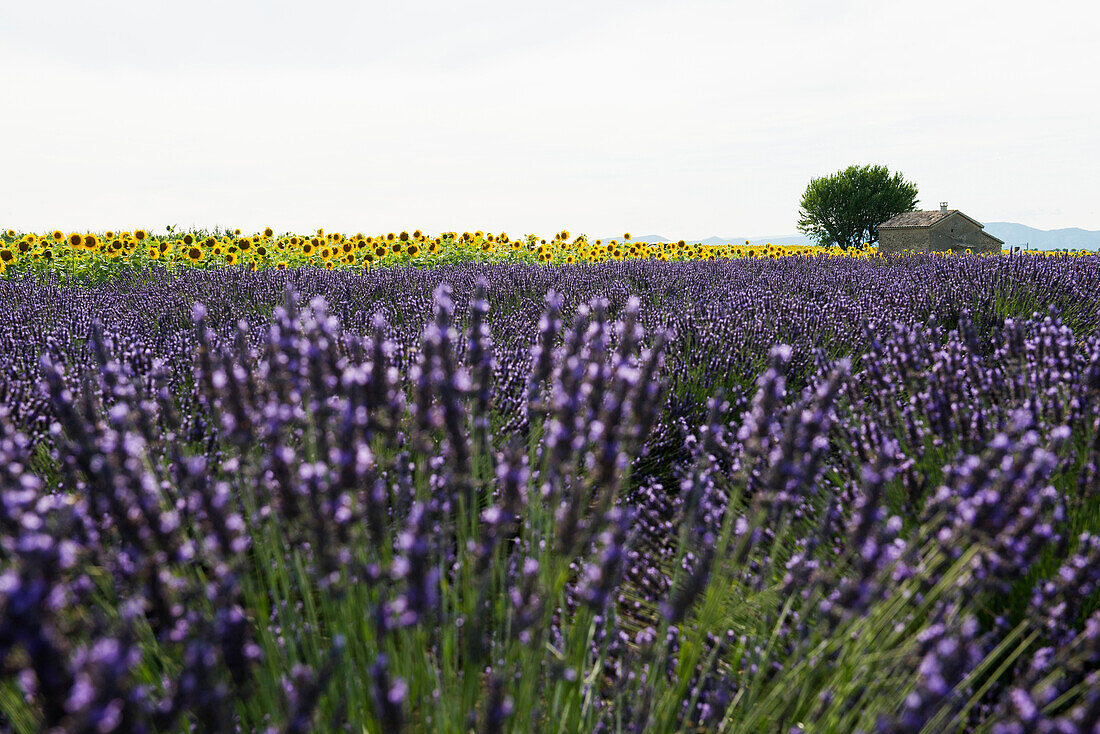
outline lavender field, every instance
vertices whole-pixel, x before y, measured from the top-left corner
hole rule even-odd
[[[907,257],[666,262],[638,260],[546,267],[501,263],[352,271],[235,269],[129,272],[95,285],[71,285],[56,276],[0,278],[0,731],[676,732],[1100,732],[1100,257]]]

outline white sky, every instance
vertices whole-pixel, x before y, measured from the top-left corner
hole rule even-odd
[[[981,221],[1015,221],[1043,228],[1100,228],[1099,4],[1090,1],[805,0],[726,2],[449,0],[445,2],[0,0],[0,226],[32,231],[200,225],[302,231],[479,230],[547,234],[562,229],[598,236],[659,233],[673,238],[795,233],[799,198],[809,180],[853,164],[882,163],[918,184],[922,209],[944,200]]]

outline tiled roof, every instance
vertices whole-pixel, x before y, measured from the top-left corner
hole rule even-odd
[[[878,226],[878,229],[887,228],[926,227],[931,226],[942,219],[960,210],[954,209],[949,209],[944,212],[939,210],[906,212],[895,216]]]

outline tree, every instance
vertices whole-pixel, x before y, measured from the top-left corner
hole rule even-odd
[[[905,180],[900,173],[891,174],[886,166],[851,166],[832,175],[812,179],[802,196],[798,229],[824,246],[835,244],[846,249],[877,241],[877,226],[896,215],[914,210],[917,202],[917,189],[914,183]]]

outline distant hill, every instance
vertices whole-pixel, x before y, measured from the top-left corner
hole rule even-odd
[[[1002,240],[1009,246],[1026,246],[1032,249],[1054,250],[1067,249],[1080,249],[1095,250],[1100,247],[1100,231],[1093,231],[1076,228],[1066,228],[1051,230],[1043,230],[1016,223],[1004,222],[990,222],[985,224],[985,231]]]
[[[1100,230],[1086,230],[1078,228],[1067,228],[1051,230],[1043,230],[1016,223],[1006,222],[990,222],[985,224],[985,231],[1002,240],[1009,246],[1017,246],[1043,250],[1079,249],[1094,250],[1100,249]],[[713,236],[702,239],[685,240],[690,244],[717,245],[729,243],[742,245],[747,239],[751,245],[764,245],[769,243],[780,246],[809,245],[815,243],[805,236],[796,234],[758,237],[721,237]],[[673,241],[661,235],[652,234],[632,237],[635,242],[660,243]],[[611,240],[624,241],[620,235],[602,238],[605,242]]]

